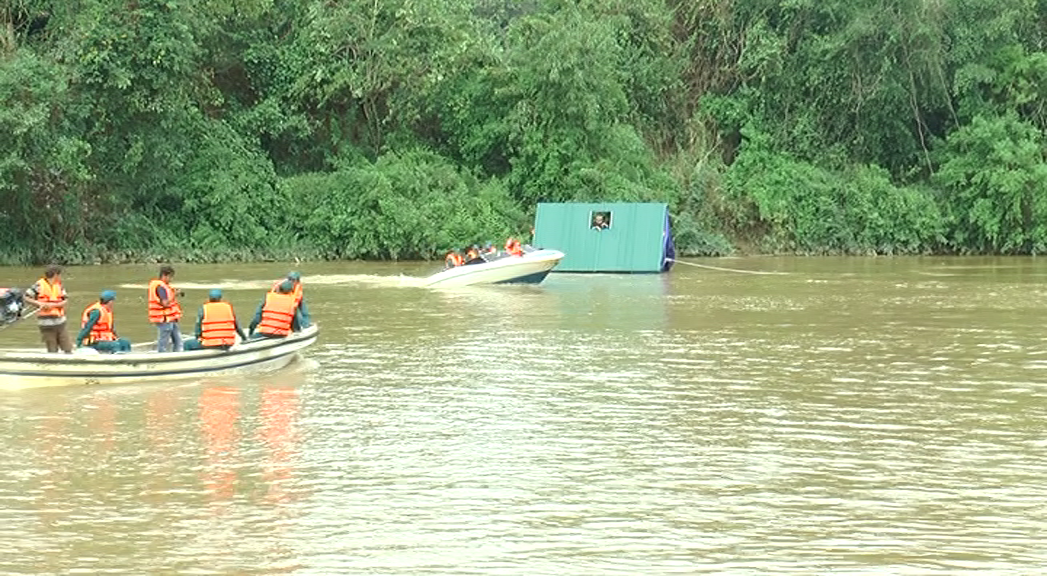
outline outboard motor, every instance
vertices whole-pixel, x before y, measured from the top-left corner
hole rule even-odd
[[[21,318],[24,306],[22,292],[13,288],[0,288],[0,325],[6,325],[14,322]]]

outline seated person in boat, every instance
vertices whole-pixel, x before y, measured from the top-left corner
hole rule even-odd
[[[307,324],[309,323],[310,317],[304,298],[304,292],[302,283],[300,273],[296,271],[291,271],[284,279],[293,282],[294,287],[292,293],[296,299],[296,305]],[[285,280],[279,280],[273,286],[270,292],[278,292],[279,285]]]
[[[483,263],[484,261],[481,257],[478,245],[473,245],[465,249],[465,253],[464,264],[472,264]]]
[[[507,239],[505,246],[505,252],[511,255],[516,256],[523,256],[523,250],[521,245],[519,241],[512,237]]]
[[[278,287],[276,292],[268,292],[259,307],[249,327],[249,337],[256,338],[282,338],[309,326],[309,322],[302,318],[300,310],[296,307],[293,292],[293,285],[291,281],[285,280]]]
[[[465,261],[461,254],[455,250],[451,250],[445,257],[445,266],[447,269],[463,265]]]
[[[496,247],[494,246],[492,242],[487,242],[484,247],[482,251],[482,255],[489,257],[497,255],[498,251]]]
[[[247,339],[238,322],[231,304],[222,300],[223,296],[220,289],[212,289],[209,294],[209,300],[199,309],[195,331],[195,338],[185,342],[184,347],[186,351],[206,349],[227,349],[235,344],[237,335],[242,341]]]
[[[117,336],[114,327],[114,315],[112,309],[116,294],[113,290],[106,290],[101,293],[98,301],[88,306],[83,312],[81,322],[81,329],[76,339],[77,348],[86,345],[100,352],[127,352],[131,350],[131,345],[128,340]]]

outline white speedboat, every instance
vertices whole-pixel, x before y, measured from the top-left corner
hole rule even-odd
[[[456,287],[480,284],[537,284],[543,281],[548,274],[564,257],[564,253],[556,250],[534,249],[526,246],[523,256],[514,256],[501,252],[496,255],[488,256],[460,266],[446,269],[427,278],[423,284],[428,287]]]
[[[158,353],[144,350],[156,344],[138,345],[130,353],[100,354],[91,349],[78,349],[78,354],[51,354],[34,350],[0,350],[0,389],[79,384],[144,383],[156,379],[177,379],[251,370],[280,368],[294,360],[299,351],[314,343],[318,336],[318,326],[314,324],[306,329],[283,338],[251,340],[239,343],[227,350],[206,350]]]

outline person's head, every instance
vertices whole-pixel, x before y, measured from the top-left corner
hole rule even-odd
[[[602,225],[604,222],[604,218],[603,214],[597,213],[594,217],[594,224],[597,225]]]
[[[223,295],[221,289],[212,289],[209,293],[209,302],[217,302],[222,300]]]
[[[106,290],[100,293],[99,302],[107,308],[110,309],[112,308],[112,304],[116,297],[115,291],[111,290]]]
[[[290,271],[287,276],[287,280],[297,283],[301,281],[301,276],[299,272],[295,271]]]
[[[290,280],[284,280],[278,287],[279,293],[286,294],[291,293],[294,289],[294,283]]]
[[[159,279],[165,281],[169,281],[174,275],[174,271],[173,267],[168,265],[160,266],[159,273]]]
[[[44,277],[48,280],[60,279],[63,269],[59,266],[55,265],[51,265],[46,268],[44,273]]]

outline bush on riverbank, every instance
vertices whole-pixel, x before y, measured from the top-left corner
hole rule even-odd
[[[662,201],[671,204],[680,254],[725,254],[733,251],[864,254],[969,253],[1036,254],[1047,249],[1047,161],[1044,131],[1047,125],[1047,5],[1016,0],[905,4],[890,10],[836,0],[798,5],[752,0],[690,4],[652,0],[593,2],[475,0],[366,2],[141,0],[131,5],[113,0],[17,0],[0,6],[0,246],[0,262],[355,258],[392,259],[440,257],[446,249],[529,231],[537,201]]]

